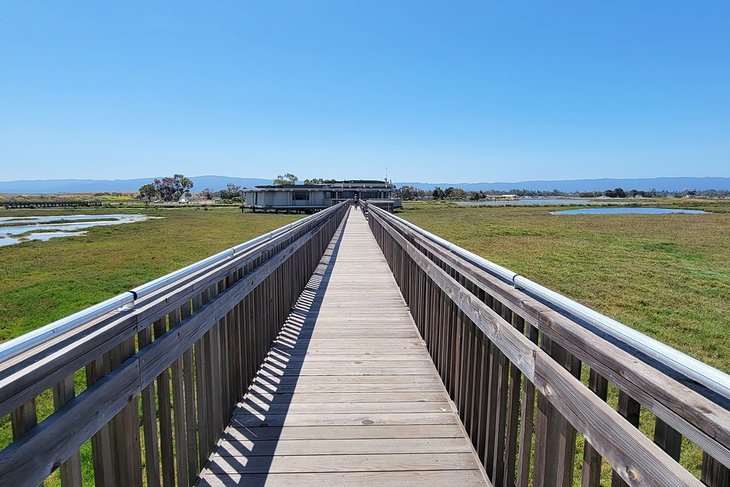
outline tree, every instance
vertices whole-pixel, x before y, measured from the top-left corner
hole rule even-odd
[[[226,189],[220,191],[220,197],[225,200],[240,199],[241,187],[233,183],[228,183]]]
[[[144,185],[139,188],[139,199],[145,199],[149,202],[156,198],[159,194],[156,189],[154,184],[148,184],[150,183]]]
[[[338,181],[334,179],[312,178],[310,179],[305,179],[304,182],[305,185],[326,184],[335,183]]]
[[[278,175],[273,181],[273,185],[291,185],[295,184],[298,180],[297,176],[291,173],[287,173],[283,175]]]
[[[201,195],[204,199],[208,200],[211,200],[213,196],[212,193],[209,188],[205,188],[201,191]]]
[[[443,190],[441,190],[441,188],[437,186],[433,191],[432,195],[433,199],[443,199],[445,198],[445,194]]]
[[[445,191],[445,195],[448,199],[455,200],[461,200],[466,199],[467,196],[465,191],[460,188],[450,187]]]
[[[613,190],[606,190],[604,194],[608,197],[614,198],[618,197],[619,198],[625,198],[626,196],[626,192],[621,188],[616,188]]]
[[[154,187],[161,198],[165,201],[169,201],[178,200],[182,195],[193,187],[193,182],[188,178],[181,174],[175,174],[171,177],[158,178],[154,180]]]
[[[420,197],[425,196],[426,192],[422,190],[415,187],[410,186],[406,185],[401,187],[399,191],[403,200],[413,200]]]

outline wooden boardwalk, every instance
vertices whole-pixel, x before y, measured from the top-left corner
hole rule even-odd
[[[269,485],[305,486],[362,485],[449,485],[468,486],[489,484],[404,302],[390,270],[361,213],[352,209],[342,230],[338,232],[245,397],[239,405],[196,484],[202,486]]]

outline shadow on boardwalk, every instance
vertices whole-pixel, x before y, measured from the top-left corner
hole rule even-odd
[[[218,485],[232,486],[247,485],[264,485],[275,453],[311,339],[324,296],[328,286],[346,225],[346,220],[336,233],[324,256],[287,319],[277,339],[272,346],[265,361],[244,398],[233,413],[231,425],[221,437],[214,450],[215,456],[206,464],[206,470],[215,474]],[[199,479],[196,485],[203,486],[212,485],[205,479]]]

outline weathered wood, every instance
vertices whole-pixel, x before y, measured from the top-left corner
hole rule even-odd
[[[552,487],[558,485],[559,449],[559,432],[561,424],[561,416],[547,396],[541,390],[537,400],[537,411],[535,433],[535,449],[534,472],[535,486],[542,487]],[[546,336],[542,334],[540,347],[549,355],[552,351],[552,341]]]
[[[389,401],[381,402],[363,398],[355,402],[332,402],[326,397],[321,397],[319,403],[288,403],[281,401],[262,401],[254,397],[244,402],[239,404],[232,417],[244,421],[253,416],[259,415],[261,411],[266,411],[266,416],[277,415],[308,414],[314,413],[329,414],[336,414],[351,413],[355,414],[406,413],[436,413],[447,412],[451,414],[451,407],[448,401],[435,402],[417,401]]]
[[[96,481],[110,485],[139,485],[142,481],[139,423],[143,426],[148,485],[192,484],[200,466],[210,461],[201,481],[258,482],[264,480],[312,482],[315,471],[326,485],[342,472],[375,474],[376,483],[414,481],[413,471],[429,477],[445,470],[485,483],[482,461],[497,484],[528,485],[533,435],[536,441],[535,484],[568,486],[572,481],[576,430],[586,437],[582,485],[597,485],[602,457],[614,468],[615,485],[699,485],[678,463],[683,435],[705,450],[701,479],[708,485],[727,485],[729,414],[548,308],[425,241],[375,213],[371,215],[372,234],[356,212],[328,249],[329,236],[335,234],[337,218],[302,229],[219,265],[214,265],[137,302],[132,310],[116,312],[48,342],[46,354],[32,364],[27,354],[0,366],[0,407],[11,407],[16,440],[0,454],[0,475],[22,485],[35,485],[61,464],[63,485],[79,485],[80,469],[68,470],[84,441],[92,437]],[[56,412],[36,427],[30,409],[17,409],[45,384],[55,385]],[[653,442],[637,431],[639,404],[657,416]],[[67,377],[86,365],[88,389],[75,398]],[[618,414],[604,403],[606,381],[617,384],[620,393]],[[577,380],[582,360],[592,368],[589,389]],[[29,459],[33,475],[17,476],[18,458]],[[233,408],[235,413],[220,446],[212,450]],[[535,390],[539,393],[537,429],[533,419]],[[159,398],[160,439],[157,444],[156,393]],[[68,425],[92,421],[78,432]],[[151,340],[149,323],[155,320],[155,340]],[[165,313],[171,314],[171,330],[167,332]],[[245,400],[235,403],[250,383]],[[280,325],[293,305],[284,330]],[[328,264],[316,266],[323,253]],[[454,405],[465,422],[462,430]],[[536,346],[539,329],[543,348]],[[445,399],[448,390],[456,404]]]
[[[117,463],[116,474],[118,485],[142,485],[141,453],[139,429],[139,403],[137,395],[141,391],[137,390],[135,394],[127,397],[128,402],[113,420],[112,424],[114,433],[113,440],[113,450]],[[135,354],[135,341],[133,336],[121,343],[121,345],[112,352],[112,370],[118,368],[117,363],[122,364]],[[135,363],[139,364],[136,359],[131,359]]]
[[[145,461],[146,479],[148,487],[157,487],[161,486],[160,467],[157,414],[156,409],[156,391],[154,382],[142,390],[142,416],[143,434],[145,449]],[[148,326],[139,332],[138,337],[139,348],[142,349],[152,341],[152,326]]]
[[[382,454],[447,453],[472,453],[468,443],[461,437],[454,438],[370,438],[296,440],[263,440],[239,439],[235,446],[244,448],[246,452],[245,457],[264,456],[319,455],[365,455],[374,452]],[[244,456],[240,449],[231,449],[224,442],[218,450],[219,457],[239,457]]]
[[[153,342],[140,357],[143,385],[154,379],[173,361],[188,349],[210,329],[214,330],[211,338],[219,341],[212,344],[213,364],[219,375],[213,374],[214,381],[220,382],[220,393],[227,391],[223,386],[223,379],[220,375],[224,370],[222,354],[221,321],[223,321],[229,310],[260,285],[269,273],[284,262],[294,251],[307,243],[308,234],[299,239],[264,263],[249,275],[228,288],[214,286],[209,300],[199,311],[180,323],[176,333],[169,334]],[[218,407],[222,413],[225,402],[221,401]],[[217,424],[224,425],[221,418]]]
[[[273,337],[279,324],[271,318],[286,311],[275,309],[273,295],[279,286],[274,277],[288,278],[282,267],[295,268],[307,273],[305,262],[309,256],[318,259],[344,214],[344,207],[315,216],[312,220],[236,254],[229,260],[212,263],[135,301],[134,306],[114,311],[52,338],[35,349],[0,363],[0,408],[18,409],[13,416],[17,439],[0,454],[0,475],[15,485],[33,485],[49,474],[52,468],[62,465],[61,480],[64,485],[79,485],[78,448],[91,437],[96,481],[104,485],[142,485],[140,422],[144,430],[146,484],[153,485],[191,484],[223,426],[224,419],[247,383],[237,369],[238,359],[244,354],[237,336],[238,316],[242,299],[255,290],[265,302],[262,338]],[[30,408],[22,404],[25,399],[32,405],[33,397],[44,389],[60,382],[54,389],[57,412],[32,429]],[[219,339],[217,368],[206,366],[206,338],[212,325],[223,320],[224,324],[215,338]],[[197,391],[196,379],[212,377],[225,375],[222,392],[208,404],[206,391]],[[85,366],[87,371],[87,390],[73,398],[73,384],[68,382],[74,371]],[[33,469],[33,476],[4,475],[16,465],[20,457]],[[201,293],[228,278],[229,288],[221,287],[214,301],[204,302]],[[260,361],[268,345],[267,340],[260,340],[246,354]],[[219,429],[205,428],[201,434],[198,414],[204,423],[218,409]],[[251,271],[240,286],[236,286],[247,265]],[[157,435],[156,395],[159,399],[159,445]],[[149,323],[154,322],[154,337],[152,341]],[[301,289],[294,286],[291,290],[298,294]],[[171,387],[169,368],[172,364],[172,383]],[[75,421],[81,426],[68,427]],[[137,353],[135,337],[140,345]],[[177,466],[172,452],[178,456]],[[173,415],[171,395],[175,406]]]
[[[442,425],[366,425],[361,424],[353,426],[305,426],[277,427],[273,426],[255,427],[243,427],[232,421],[225,433],[224,438],[229,441],[236,442],[279,440],[335,440],[358,439],[390,439],[394,440],[419,438],[420,439],[464,439],[464,431],[458,423]]]
[[[585,441],[581,484],[581,487],[599,487],[601,474],[601,455],[593,448],[588,440]],[[608,381],[597,373],[597,372],[591,368],[589,378],[589,387],[591,391],[595,393],[598,398],[604,401],[606,400],[608,389]]]
[[[36,412],[35,399],[32,399],[15,410],[11,414],[11,425],[13,437],[15,439],[20,439],[25,435],[27,431],[33,428],[37,423],[37,417]]]
[[[181,354],[177,359],[173,361],[171,366],[172,402],[175,461],[175,472],[178,485],[183,486],[192,484],[192,480],[188,477],[188,463],[186,429],[186,418],[185,397],[183,379],[183,360]],[[178,335],[179,331],[179,324],[181,320],[180,310],[179,309],[172,312],[169,316],[169,331],[166,337]],[[163,336],[158,343],[162,343],[164,339]]]
[[[136,321],[134,317],[123,316],[117,319],[101,319],[87,326],[93,328],[93,332],[81,333],[81,337],[65,340],[55,349],[45,350],[32,354],[27,351],[29,364],[23,363],[6,371],[0,378],[0,415],[4,415],[16,407],[39,395],[65,378],[111,350],[122,342],[135,334]],[[95,324],[99,327],[91,326]]]
[[[376,235],[384,242],[385,237],[406,250],[411,258],[479,327],[522,372],[527,380],[533,381],[542,396],[580,432],[585,435],[602,456],[613,465],[623,479],[628,479],[638,485],[658,482],[667,485],[697,485],[698,481],[644,436],[628,429],[625,421],[601,401],[566,370],[543,351],[535,347],[528,340],[481,303],[476,301],[463,287],[409,243],[377,214],[373,213],[370,221],[379,228]],[[391,244],[382,243],[381,248]]]
[[[523,387],[520,416],[521,417],[518,460],[517,471],[517,481],[516,485],[519,487],[528,487],[530,480],[530,464],[532,456],[532,441],[534,430],[535,390],[534,385],[529,381],[525,381]],[[526,335],[532,343],[537,344],[539,336],[537,329],[526,323]]]
[[[424,251],[434,255],[462,274],[468,275],[472,280],[534,326],[538,327],[578,359],[588,364],[621,389],[626,391],[644,407],[706,451],[730,466],[730,411],[722,408],[676,381],[575,323],[541,303],[466,261],[422,238],[406,227],[395,222],[391,222],[404,236],[414,239]]]
[[[66,406],[39,424],[27,434],[11,444],[0,453],[0,476],[7,485],[19,486],[36,485],[43,481],[54,469],[77,451],[86,440],[90,438],[128,404],[129,398],[139,394],[139,369],[136,361],[131,360],[125,362],[118,368],[102,378],[85,391],[68,402]]]
[[[496,387],[497,391],[495,417],[494,416],[495,426],[493,441],[494,447],[494,454],[491,481],[499,486],[504,483],[505,438],[507,406],[509,363],[506,356],[502,353],[495,350],[496,368]],[[507,313],[502,309],[504,319]]]
[[[659,418],[656,418],[654,434],[654,442],[672,457],[675,461],[679,461],[680,457],[682,441],[682,436],[669,425]]]
[[[206,358],[206,348],[203,343],[205,336],[194,344],[195,372],[195,392],[197,420],[199,465],[202,467],[210,453],[210,441],[208,437],[208,423],[207,416],[208,412],[207,403],[207,390],[205,382],[206,373],[204,368],[208,366]],[[194,309],[199,308],[202,304],[202,296],[199,296],[194,302]]]
[[[237,474],[233,473],[218,474],[205,472],[201,478],[201,487],[229,487],[243,485],[254,487],[300,486],[305,487],[340,487],[344,485],[356,487],[421,487],[425,485],[457,485],[461,487],[474,487],[483,485],[483,478],[479,470],[447,470],[443,471],[371,472],[362,471],[341,473],[336,472],[322,473]]]
[[[398,290],[397,285],[360,214],[352,214],[343,233],[334,240],[271,348],[273,326],[267,317],[267,293],[253,293],[250,322],[256,329],[255,341],[266,358],[244,399],[239,402],[221,441],[209,459],[201,478],[249,479],[258,472],[266,472],[268,477],[279,475],[283,467],[288,472],[317,472],[327,483],[326,476],[339,471],[357,472],[376,471],[398,474],[413,468],[428,474],[450,469],[453,479],[466,470],[480,472],[480,485],[487,484],[473,449],[461,425],[437,372],[447,375],[451,369],[450,332],[446,323],[457,315],[452,306],[433,306],[429,332],[437,342],[427,350]],[[472,334],[470,377],[479,377],[474,371],[478,364],[477,335]],[[472,423],[478,422],[478,410],[473,410]],[[363,294],[364,285],[375,286]],[[394,486],[403,477],[393,476]],[[368,273],[359,272],[366,265]]]
[[[124,340],[135,335],[140,323],[150,323],[180,307],[226,275],[259,259],[261,254],[277,252],[286,247],[291,255],[295,250],[290,244],[300,241],[304,242],[316,241],[324,227],[321,221],[315,220],[298,228],[291,234],[285,233],[237,254],[229,261],[214,263],[163,287],[137,301],[133,309],[120,309],[81,325],[44,343],[38,350],[33,349],[0,364],[0,415],[6,414],[16,407],[51,387],[76,370],[80,369],[96,358],[108,352]],[[342,208],[339,216],[333,216],[329,220],[327,232],[334,232],[333,225],[341,216]]]
[[[94,471],[95,480],[104,485],[113,485],[114,481],[114,473],[113,469],[114,465],[112,454],[110,425],[105,424],[92,436],[91,441]],[[105,375],[106,371],[106,365],[102,356],[93,361],[86,367],[87,387],[91,387]]]
[[[157,377],[157,384],[159,407],[159,417],[161,462],[162,480],[164,487],[173,487],[175,484],[175,478],[173,436],[172,430],[173,426],[172,421],[171,392],[169,369],[165,368]],[[161,318],[154,323],[154,327],[155,343],[166,334],[167,318]]]
[[[624,391],[620,389],[619,393],[617,410],[628,422],[630,424],[637,428],[638,428],[640,420],[640,404],[632,398]],[[625,487],[629,485],[620,474],[614,469],[612,476],[611,487]]]
[[[701,474],[701,479],[704,484],[710,487],[726,487],[730,485],[730,469],[706,453],[703,456]]]
[[[505,438],[506,438],[504,468],[504,474],[503,476],[505,484],[511,486],[515,485],[516,477],[516,472],[517,448],[520,405],[521,373],[517,367],[510,367],[509,376],[508,403]],[[525,324],[523,319],[519,316],[515,316],[513,324],[518,331],[523,332]]]
[[[62,487],[73,486],[80,486],[83,484],[80,455],[77,450],[73,455],[60,466],[60,478]],[[53,391],[54,405],[56,411],[60,410],[63,406],[75,397],[74,384],[74,375],[69,375],[66,379],[55,386]]]
[[[198,441],[197,432],[198,428],[196,415],[194,374],[193,365],[193,353],[192,346],[183,352],[182,359],[183,388],[185,409],[185,429],[187,465],[189,482],[192,485],[200,470],[198,464]],[[180,308],[180,318],[183,320],[191,315],[191,303],[188,302]]]
[[[561,417],[559,431],[560,437],[558,447],[559,454],[557,474],[557,485],[564,487],[572,487],[573,483],[575,451],[576,443],[576,432],[572,425],[563,417]],[[553,342],[553,358],[567,370],[577,379],[580,380],[581,368],[581,363],[561,346]]]
[[[11,414],[11,427],[14,441],[16,441],[20,439],[30,430],[36,426],[37,422],[37,416],[36,412],[35,399],[31,399],[31,400],[15,409]],[[42,487],[43,483],[38,484]]]

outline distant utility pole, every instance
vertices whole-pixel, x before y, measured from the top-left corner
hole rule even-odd
[[[385,167],[385,180],[388,181],[388,169],[389,168]]]

